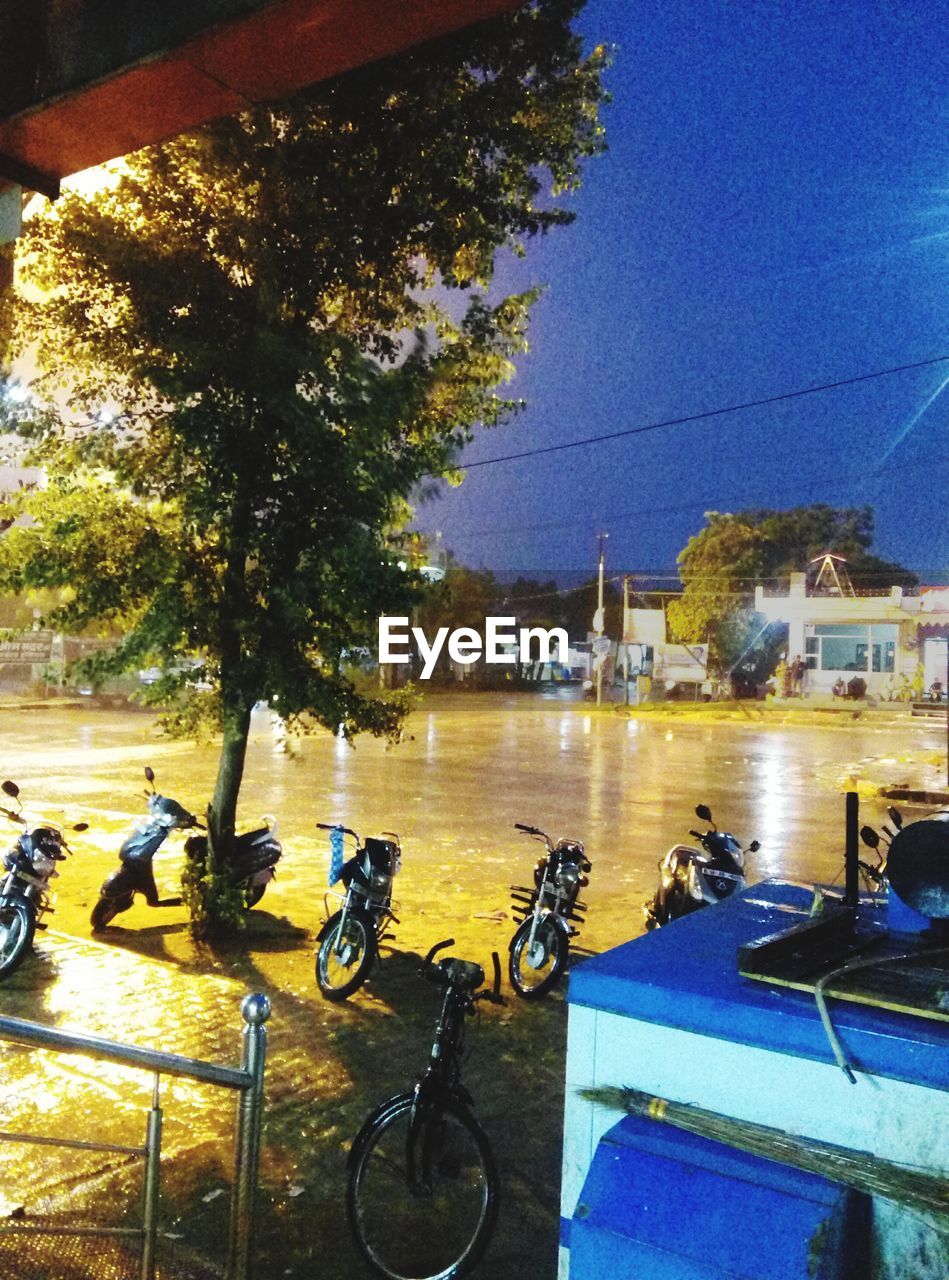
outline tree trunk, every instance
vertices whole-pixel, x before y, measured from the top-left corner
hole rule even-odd
[[[197,937],[212,938],[236,932],[242,927],[244,912],[243,889],[234,883],[231,874],[234,849],[237,804],[243,772],[250,725],[251,707],[231,707],[224,712],[223,739],[214,794],[207,813],[208,837],[204,852],[190,859],[183,878],[185,897],[191,916],[191,930]]]
[[[209,832],[214,853],[223,864],[230,860],[235,832],[237,803],[243,774],[251,715],[251,707],[239,707],[226,710],[223,722],[223,739],[215,788],[209,811]]]

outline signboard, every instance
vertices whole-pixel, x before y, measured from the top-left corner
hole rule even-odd
[[[707,645],[684,645],[670,644],[655,648],[654,676],[658,679],[671,683],[687,683],[704,682],[707,676]]]
[[[640,609],[633,608],[624,610],[624,642],[655,646],[665,644],[665,615],[663,609]]]
[[[10,639],[0,641],[0,664],[30,665],[47,664],[51,661],[54,632],[46,630],[23,633]]]

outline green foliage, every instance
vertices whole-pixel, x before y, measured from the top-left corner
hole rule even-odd
[[[33,348],[43,373],[35,386],[44,407],[16,425],[52,478],[48,491],[18,496],[5,514],[28,517],[0,547],[0,590],[69,586],[73,597],[50,615],[50,625],[73,630],[93,625],[122,634],[115,650],[95,657],[98,674],[157,664],[167,675],[150,695],[177,699],[171,722],[183,730],[214,717],[225,734],[211,832],[225,850],[233,832],[250,708],[259,698],[275,702],[286,719],[306,715],[345,733],[397,734],[405,702],[371,696],[344,673],[345,651],[374,643],[378,615],[410,612],[421,591],[417,575],[400,570],[389,536],[405,522],[415,486],[426,476],[452,478],[452,464],[477,425],[494,425],[518,406],[498,393],[524,344],[533,291],[496,300],[487,296],[499,250],[522,253],[527,239],[571,220],[559,197],[577,185],[583,160],[601,150],[602,48],[585,57],[570,27],[578,0],[539,0],[506,17],[319,86],[292,104],[260,108],[131,157],[116,184],[88,199],[69,194],[31,223],[21,246],[24,292],[17,305],[15,349]],[[181,655],[197,655],[198,667],[180,668]]]
[[[243,929],[246,921],[243,889],[233,883],[219,860],[213,857],[205,840],[198,839],[187,842],[186,857],[181,879],[182,897],[190,915],[192,930],[199,937],[206,938],[236,933]]]
[[[873,513],[870,507],[836,509],[821,504],[782,511],[755,509],[734,514],[706,513],[707,526],[691,539],[678,557],[684,594],[668,606],[667,617],[674,640],[695,643],[710,641],[710,664],[722,674],[729,671],[761,633],[761,620],[751,612],[755,588],[759,584],[774,592],[788,589],[790,572],[805,572],[815,558],[829,551],[845,557],[853,587],[884,591],[894,584],[917,585],[916,575],[869,554],[873,533]],[[782,637],[772,633],[759,644],[761,675],[771,672]]]
[[[593,630],[593,621],[598,602],[598,577],[594,578],[565,594],[559,611],[558,624],[566,628],[571,638],[586,640],[587,634]],[[623,628],[622,593],[613,582],[604,581],[604,634],[613,639],[620,639]]]

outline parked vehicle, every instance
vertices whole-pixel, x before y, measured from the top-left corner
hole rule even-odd
[[[42,917],[52,911],[50,881],[57,876],[56,863],[65,860],[70,851],[61,829],[47,823],[30,828],[20,803],[18,785],[8,780],[2,783],[2,792],[16,803],[16,809],[0,805],[0,811],[9,821],[23,829],[2,860],[5,875],[0,886],[0,979],[10,975],[18,968],[31,946],[35,930],[47,928]],[[88,829],[88,823],[77,823],[71,830],[80,831]]]
[[[576,923],[582,923],[586,906],[578,897],[580,889],[587,885],[592,864],[585,855],[583,844],[575,839],[560,839],[555,845],[541,829],[516,822],[514,827],[544,844],[546,852],[535,865],[533,888],[512,885],[512,899],[515,915],[521,919],[509,945],[509,974],[512,988],[525,999],[539,998],[553,987],[566,967],[571,939],[577,935]]]
[[[145,791],[149,815],[134,827],[122,844],[119,853],[121,866],[107,877],[100,889],[100,896],[91,914],[91,924],[94,931],[102,931],[119,914],[131,908],[136,894],[141,893],[151,907],[181,906],[182,898],[178,896],[159,898],[152,863],[155,854],[174,830],[206,830],[196,816],[172,798],[161,795],[155,790],[153,770],[147,766],[144,772],[150,788]],[[237,836],[235,858],[231,873],[234,884],[243,890],[245,907],[249,908],[259,902],[269,882],[275,875],[275,865],[282,855],[282,846],[277,838],[275,820],[267,819],[264,827]],[[185,851],[194,859],[206,858],[207,836],[193,836],[186,842]]]
[[[419,973],[444,991],[429,1062],[414,1088],[389,1097],[369,1116],[354,1140],[349,1157],[346,1205],[349,1224],[361,1253],[376,1273],[390,1280],[456,1280],[470,1273],[484,1254],[496,1222],[499,1192],[497,1168],[489,1140],[471,1110],[472,1098],[461,1082],[466,1019],[483,999],[501,1005],[499,958],[494,954],[494,985],[484,989],[485,973],[479,964],[455,958],[433,959],[438,952],[454,945],[451,938],[432,946]]]
[[[758,851],[760,844],[756,839],[744,850],[735,835],[716,828],[709,807],[701,803],[694,811],[701,821],[712,825],[705,833],[690,828],[689,834],[699,841],[701,848],[679,844],[673,846],[659,863],[659,883],[655,894],[643,905],[646,927],[650,930],[664,925],[706,906],[720,902],[745,888],[745,856]]]
[[[887,887],[887,862],[890,845],[903,826],[903,817],[899,810],[890,805],[887,810],[893,826],[881,825],[882,835],[869,825],[864,825],[860,830],[860,838],[876,855],[876,866],[863,859],[858,859],[858,868],[868,893],[877,893],[885,891]]]
[[[379,838],[368,837],[362,844],[355,831],[337,824],[317,823],[318,828],[332,832],[331,845],[338,860],[336,870],[331,870],[331,886],[341,880],[346,892],[335,895],[343,900],[341,907],[326,920],[317,937],[316,978],[320,990],[329,1001],[341,1001],[353,993],[367,978],[377,955],[379,943],[386,937],[389,923],[400,923],[393,911],[392,891],[394,879],[401,867],[401,846],[397,833],[383,832]],[[347,861],[342,860],[343,839],[346,835],[355,841],[355,852]]]

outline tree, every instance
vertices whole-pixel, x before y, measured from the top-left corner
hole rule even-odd
[[[36,349],[47,407],[66,401],[57,430],[36,426],[33,453],[49,470],[49,488],[12,505],[32,520],[3,539],[0,576],[8,589],[71,584],[76,598],[49,621],[62,629],[99,621],[123,627],[123,641],[99,662],[100,672],[150,663],[167,670],[154,693],[177,697],[179,729],[206,711],[223,730],[220,766],[209,814],[212,854],[226,859],[232,846],[251,710],[258,698],[276,701],[283,716],[309,715],[344,732],[395,733],[404,704],[359,692],[342,667],[347,648],[373,642],[379,613],[408,612],[419,584],[388,549],[387,534],[404,522],[412,489],[423,476],[445,476],[476,424],[495,425],[516,406],[496,393],[522,347],[532,293],[490,301],[486,293],[500,249],[523,254],[526,240],[572,219],[555,198],[578,185],[582,160],[601,150],[602,48],[585,57],[570,24],[583,0],[537,0],[511,15],[322,85],[294,103],[260,108],[132,157],[115,185],[88,200],[71,194],[32,222],[22,245],[22,275],[32,290],[17,301],[17,345]],[[203,667],[185,672],[174,661],[183,653],[200,655]],[[212,681],[214,694],[200,695],[196,681]]]
[[[847,568],[855,588],[868,587],[880,590],[893,584],[916,586],[915,575],[868,553],[873,535],[873,513],[870,507],[835,509],[823,504],[783,511],[756,509],[732,514],[706,513],[707,526],[691,539],[678,557],[683,594],[669,604],[667,615],[673,639],[686,643],[709,643],[709,662],[722,677],[757,643],[757,675],[763,678],[772,671],[782,637],[773,635],[763,638],[761,620],[752,611],[755,587],[759,584],[786,591],[791,571],[805,571],[812,560],[830,550],[847,558]]]
[[[570,637],[584,642],[593,628],[594,617],[598,604],[599,593],[598,578],[594,577],[587,582],[565,593],[560,604],[558,623],[566,628]],[[621,639],[623,628],[622,593],[611,580],[604,583],[604,634],[615,640]]]

